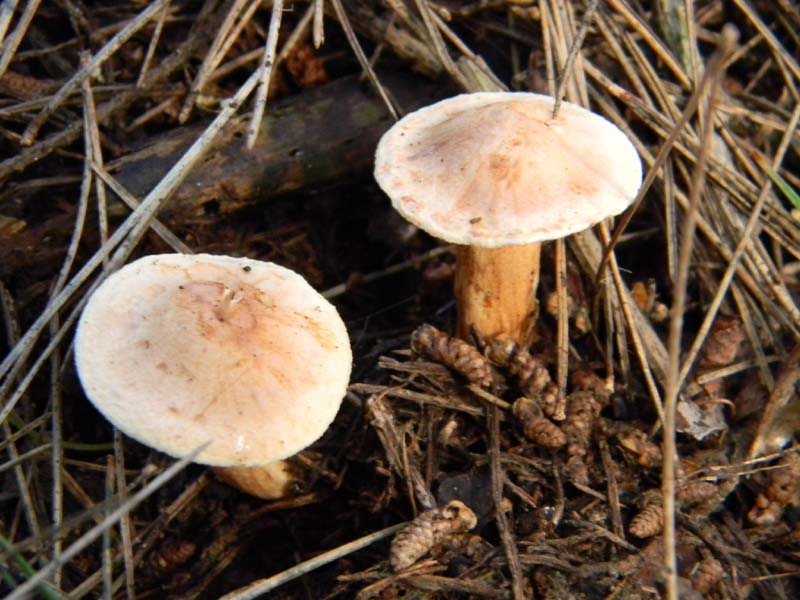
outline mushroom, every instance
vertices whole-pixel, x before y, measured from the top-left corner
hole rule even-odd
[[[88,398],[114,426],[138,441],[175,457],[185,456],[205,442],[212,442],[196,457],[196,462],[234,469],[222,472],[222,478],[247,492],[262,497],[279,497],[291,479],[287,464],[279,462],[303,449],[320,437],[335,418],[348,384],[352,359],[347,331],[335,308],[296,273],[273,263],[219,255],[151,255],[131,263],[112,275],[93,293],[81,316],[75,337],[75,358],[79,376]],[[248,469],[268,465],[264,470]]]
[[[509,336],[521,343],[528,342],[536,312],[536,289],[538,285],[540,243],[578,232],[622,211],[633,201],[641,182],[641,163],[633,144],[614,124],[587,110],[564,101],[557,116],[553,117],[554,98],[532,93],[485,92],[455,96],[416,111],[397,122],[380,140],[376,154],[375,177],[401,215],[430,234],[458,246],[455,280],[459,335],[464,337],[472,326],[481,337]]]

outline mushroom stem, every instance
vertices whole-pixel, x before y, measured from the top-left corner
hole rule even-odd
[[[263,466],[247,467],[214,467],[213,471],[217,477],[229,485],[241,491],[256,497],[269,500],[282,498],[292,495],[294,485],[298,479],[290,463],[284,460],[280,460]]]
[[[466,339],[472,327],[484,339],[506,334],[524,346],[529,344],[538,309],[536,294],[539,276],[540,243],[499,248],[482,248],[471,246],[458,246],[455,279],[455,293],[458,309],[458,335]]]

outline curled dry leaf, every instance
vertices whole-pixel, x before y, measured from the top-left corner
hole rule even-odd
[[[477,519],[472,510],[459,500],[453,500],[444,506],[435,508],[422,513],[397,534],[391,544],[389,561],[392,568],[395,572],[401,571],[409,567],[453,534],[468,531],[477,525]]]
[[[492,373],[491,366],[486,358],[475,348],[463,340],[450,336],[434,327],[428,324],[423,324],[412,333],[411,340],[411,348],[415,353],[441,363],[464,376],[470,382],[485,388],[491,387],[492,382]]]
[[[735,316],[718,315],[704,344],[698,364],[702,368],[717,368],[727,366],[734,362],[744,340],[745,336],[741,319]]]
[[[677,405],[676,424],[678,432],[686,433],[698,440],[702,440],[712,434],[726,430],[728,426],[724,414],[723,405],[719,402],[706,402],[700,403],[687,399],[681,399]]]

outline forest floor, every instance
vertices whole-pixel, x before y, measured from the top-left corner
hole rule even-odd
[[[0,591],[9,598],[290,598],[785,599],[800,598],[800,460],[795,432],[800,430],[800,278],[800,197],[800,10],[793,0],[657,0],[473,0],[297,0],[117,0],[111,1],[0,2],[0,449]],[[94,285],[131,259],[166,252],[227,254],[271,261],[299,272],[335,305],[348,327],[354,355],[351,385],[334,424],[317,443],[290,460],[300,475],[289,497],[265,501],[234,491],[202,465],[179,463],[119,433],[88,403],[75,372],[71,346],[76,319]],[[556,94],[605,116],[629,136],[642,159],[646,184],[639,202],[617,219],[543,247],[538,316],[529,344],[492,352],[491,341],[472,336],[466,343],[438,332],[435,343],[420,342],[423,323],[454,334],[453,278],[456,251],[404,222],[371,176],[376,143],[397,117],[456,93],[501,90]],[[268,82],[265,113],[251,149],[246,145],[261,78]],[[533,381],[532,372],[547,380],[550,397]],[[457,358],[473,351],[469,369]],[[517,398],[532,395],[533,409]]]

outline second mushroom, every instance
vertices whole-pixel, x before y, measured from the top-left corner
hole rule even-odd
[[[609,121],[574,104],[563,103],[557,116],[553,117],[554,98],[530,93],[484,92],[457,96],[413,112],[396,123],[381,139],[376,154],[375,177],[396,208],[406,219],[437,238],[458,245],[455,288],[458,311],[458,332],[463,338],[472,327],[483,338],[506,335],[522,343],[528,342],[535,318],[541,242],[557,239],[587,228],[624,210],[633,201],[641,182],[642,168],[637,152],[625,134]]]

